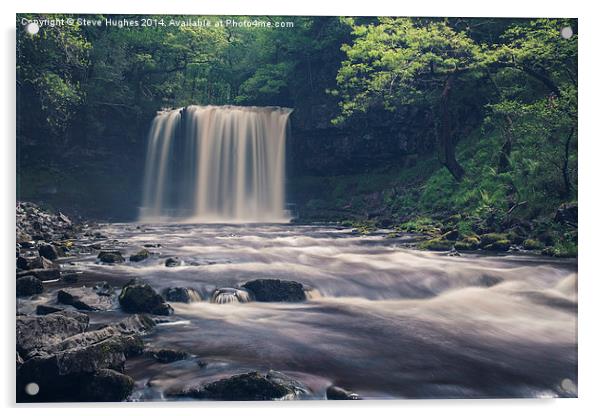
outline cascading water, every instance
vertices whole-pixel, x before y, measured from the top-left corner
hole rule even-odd
[[[285,146],[288,121],[291,109],[276,107],[202,106],[189,106],[184,108],[159,113],[153,121],[149,135],[143,193],[143,205],[140,211],[140,220],[144,222],[169,221],[214,222],[285,222],[290,219],[285,211],[284,188],[285,166]]]

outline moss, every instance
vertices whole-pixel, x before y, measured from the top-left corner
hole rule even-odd
[[[486,245],[481,246],[484,250],[493,251],[506,251],[510,248],[511,244],[511,241],[507,239],[500,239],[502,240],[498,240]]]
[[[476,250],[479,246],[480,241],[479,241],[478,237],[474,236],[469,236],[471,237],[466,237],[460,241],[455,243],[455,248],[459,251],[463,251]]]
[[[555,257],[564,258],[570,258],[577,257],[578,253],[578,248],[576,243],[570,242],[559,242],[551,247],[546,247],[543,251],[542,249],[542,254]]]
[[[524,240],[523,245],[524,249],[529,250],[540,250],[544,248],[545,246],[543,243],[535,239],[528,239]]]
[[[454,242],[441,238],[436,238],[427,240],[419,244],[420,249],[436,251],[446,251],[451,250],[454,245]]]
[[[505,240],[509,241],[509,237],[508,234],[498,233],[488,233],[486,234],[482,234],[480,237],[480,243],[483,248],[486,246],[493,244],[499,241]]]

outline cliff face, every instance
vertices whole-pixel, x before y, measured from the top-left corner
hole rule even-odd
[[[291,175],[311,175],[326,176],[363,173],[374,171],[382,171],[390,168],[412,165],[419,156],[432,151],[432,122],[427,115],[413,108],[409,108],[397,115],[383,111],[370,113],[362,117],[357,117],[339,126],[332,125],[331,121],[336,115],[336,106],[319,105],[293,112],[291,119],[291,129],[289,141],[289,171]]]

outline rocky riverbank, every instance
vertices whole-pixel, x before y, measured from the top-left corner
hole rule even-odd
[[[108,239],[91,224],[75,223],[64,214],[45,211],[35,204],[22,202],[17,205],[16,287],[17,302],[16,331],[17,402],[97,401],[121,401],[130,399],[137,380],[128,375],[126,364],[129,360],[142,357],[162,363],[196,360],[200,371],[206,365],[202,359],[186,351],[170,349],[154,349],[145,344],[145,337],[175,311],[168,302],[189,303],[201,300],[201,295],[192,288],[170,287],[159,293],[143,279],[133,279],[121,285],[100,280],[103,276],[86,274],[73,269],[72,257],[95,256],[97,263],[108,267],[125,262],[134,264],[145,260],[154,254],[147,250],[160,246],[150,244],[128,257],[121,251],[119,241]],[[165,392],[169,399],[253,400],[296,399],[311,395],[309,387],[285,374],[270,370],[266,373],[252,372],[220,378],[211,382]],[[303,302],[307,297],[307,288],[297,282],[274,279],[256,279],[245,283],[238,288],[221,288],[212,294],[211,301],[216,303],[245,302],[252,300],[259,302]],[[356,400],[358,396],[339,387],[333,386],[326,398]],[[168,257],[164,267],[177,267],[182,262]],[[110,312],[117,310],[129,315],[120,319],[113,318]]]

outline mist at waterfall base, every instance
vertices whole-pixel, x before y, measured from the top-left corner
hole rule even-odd
[[[140,222],[195,222],[199,223],[286,222],[290,219],[285,210],[284,190],[286,134],[290,109],[276,107],[198,106],[190,106],[160,113],[153,120],[149,135],[144,177],[143,202],[140,212]]]

